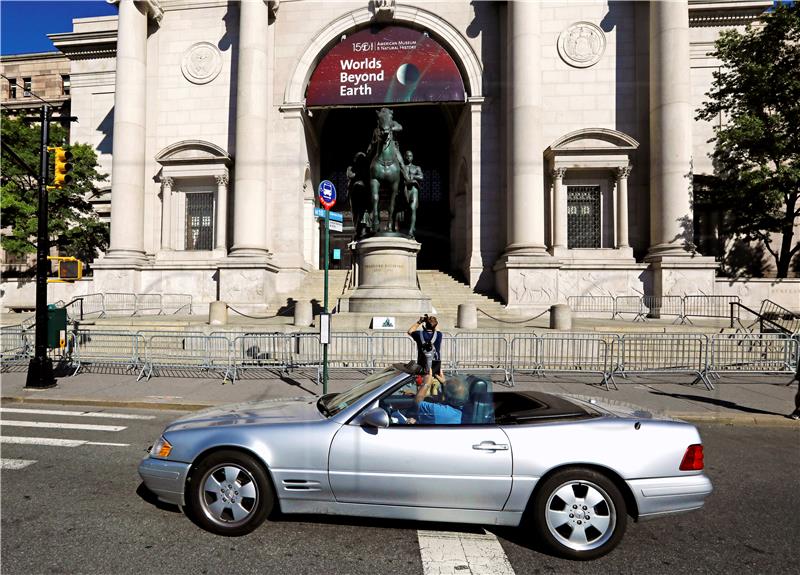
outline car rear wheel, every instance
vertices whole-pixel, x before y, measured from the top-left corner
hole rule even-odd
[[[249,533],[258,527],[270,513],[274,504],[274,494],[265,470],[254,458],[246,454],[234,451],[218,451],[204,458],[194,469],[189,485],[187,498],[193,519],[203,528],[214,533],[230,536],[237,536]]]
[[[619,544],[624,534],[627,519],[625,501],[617,486],[603,474],[589,469],[573,468],[556,472],[543,483],[533,504],[533,516],[535,529],[540,537],[554,552],[563,557],[580,560],[594,559],[606,554]]]

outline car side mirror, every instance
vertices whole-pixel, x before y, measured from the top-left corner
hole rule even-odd
[[[385,409],[379,407],[375,407],[363,413],[360,419],[360,424],[363,425],[378,428],[388,428],[390,424],[389,416]]]

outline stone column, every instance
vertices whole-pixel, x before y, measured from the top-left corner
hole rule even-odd
[[[628,204],[628,180],[631,170],[630,166],[617,168],[616,173],[617,202],[616,227],[617,231],[616,246],[618,248],[629,247]]]
[[[508,201],[508,244],[505,253],[545,255],[544,232],[545,223],[543,146],[542,141],[541,23],[539,2],[508,2],[508,26],[511,45],[511,68],[509,108],[510,120]]]
[[[692,239],[692,216],[690,204],[691,172],[691,125],[692,119],[690,73],[688,5],[686,0],[674,1],[654,1],[650,3],[650,166],[651,244],[649,256],[688,255],[687,248]]]
[[[173,178],[169,177],[161,177],[162,208],[161,244],[162,251],[169,251],[173,249],[172,242],[172,188],[174,184]]]
[[[156,19],[160,18],[160,9],[153,2],[135,2],[131,0],[120,0],[116,52],[115,100],[114,107],[110,243],[107,258],[129,260],[135,263],[144,261],[143,223],[144,205],[146,118],[146,64],[148,13],[156,13]]]
[[[268,216],[267,211],[267,128],[268,92],[267,85],[268,7],[264,0],[245,0],[240,3],[239,44],[237,82],[235,155],[234,215],[234,241],[230,256],[267,256],[266,244]]]
[[[216,212],[215,249],[223,251],[227,249],[227,204],[229,176],[225,173],[216,176],[217,187]]]
[[[567,168],[557,168],[552,171],[553,187],[553,246],[554,250],[568,248],[568,235],[567,212],[568,203],[566,191],[563,185],[563,179]]]

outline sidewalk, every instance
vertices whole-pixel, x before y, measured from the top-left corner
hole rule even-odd
[[[221,377],[211,377],[198,373],[172,373],[137,382],[135,372],[103,373],[82,373],[74,377],[60,377],[55,388],[41,390],[25,388],[26,372],[21,368],[3,373],[0,382],[2,402],[61,403],[115,407],[185,410],[194,410],[221,404],[259,400],[314,396],[322,394],[322,386],[315,383],[312,371],[296,370],[282,377],[274,373],[246,373],[244,378],[223,385]],[[619,390],[606,391],[604,387],[597,385],[598,378],[557,375],[542,377],[518,377],[514,389],[545,391],[595,397],[636,405],[652,412],[697,422],[714,422],[722,424],[778,426],[795,426],[800,430],[800,424],[785,417],[792,410],[796,385],[788,386],[789,376],[757,377],[744,375],[728,376],[714,382],[715,390],[708,392],[702,384],[691,385],[691,377],[641,376],[616,379]],[[329,392],[345,391],[365,376],[354,370],[332,372]],[[496,390],[503,390],[502,375],[495,374]]]

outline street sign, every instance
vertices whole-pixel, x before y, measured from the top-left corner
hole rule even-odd
[[[343,231],[343,224],[344,223],[331,220],[329,222],[329,229],[333,231],[337,231],[339,232]]]
[[[343,222],[343,216],[341,212],[336,212],[330,211],[329,216],[330,220],[338,222]],[[314,207],[314,213],[315,217],[324,218],[326,210],[322,208],[318,208]]]
[[[320,199],[320,203],[328,210],[330,210],[336,202],[336,190],[334,184],[326,179],[319,183],[318,194]]]

